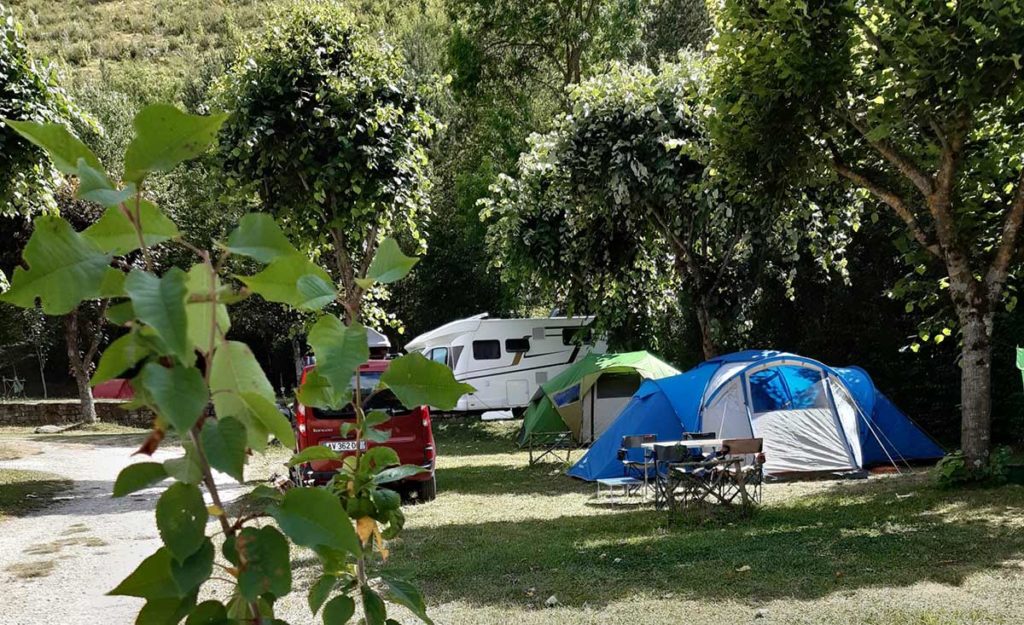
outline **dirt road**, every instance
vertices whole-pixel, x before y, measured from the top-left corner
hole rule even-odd
[[[57,623],[64,625],[127,625],[133,622],[143,600],[104,595],[161,545],[155,524],[154,507],[162,487],[155,487],[117,500],[110,496],[115,478],[124,466],[149,459],[131,455],[136,449],[124,440],[65,436],[57,442],[35,440],[27,444],[39,452],[16,460],[0,461],[0,468],[40,470],[74,480],[74,487],[48,508],[25,517],[11,519],[0,524],[0,625],[39,625]],[[243,488],[225,475],[217,475],[226,502],[240,495]],[[180,448],[158,451],[154,459],[162,460],[182,454]],[[5,438],[5,442],[16,444],[19,439]]]

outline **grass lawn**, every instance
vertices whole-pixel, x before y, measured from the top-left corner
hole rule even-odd
[[[565,477],[558,465],[528,466],[526,454],[513,449],[516,423],[441,421],[434,423],[439,451],[439,497],[434,503],[409,508],[407,529],[393,545],[389,570],[406,573],[425,591],[435,619],[444,623],[680,623],[724,619],[728,622],[915,624],[1019,622],[1024,611],[1024,488],[1017,486],[953,493],[934,489],[926,474],[873,478],[865,481],[809,482],[766,486],[764,507],[750,520],[726,515],[669,521],[664,513],[645,507],[601,504],[593,500],[594,487]],[[554,594],[560,605],[546,609],[543,602]]]
[[[52,474],[43,472],[0,468],[0,524],[8,517],[20,516],[46,506],[54,496],[61,494],[71,487],[71,481]]]

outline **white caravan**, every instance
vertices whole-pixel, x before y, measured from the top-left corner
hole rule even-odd
[[[485,314],[454,321],[416,337],[405,346],[407,353],[420,352],[429,359],[446,364],[452,369],[456,380],[472,385],[477,391],[463,396],[453,410],[458,412],[503,410],[525,407],[541,385],[593,350],[604,351],[604,341],[580,345],[573,339],[593,321],[593,317],[561,317],[514,319],[491,319]]]

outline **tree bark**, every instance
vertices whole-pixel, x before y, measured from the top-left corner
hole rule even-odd
[[[42,354],[42,350],[37,342],[35,350],[36,352],[38,367],[43,394],[43,399],[48,399],[48,392],[45,374],[45,361]]]
[[[706,361],[718,355],[718,350],[713,335],[713,318],[710,312],[711,308],[706,300],[703,296],[699,296],[695,302],[694,306],[701,337],[701,343],[703,354]]]
[[[983,465],[987,460],[990,445],[991,395],[991,360],[992,314],[969,311],[961,322],[963,343],[961,357],[961,448],[968,461],[976,467]]]
[[[70,372],[75,379],[78,390],[81,407],[81,417],[87,423],[95,423],[97,419],[93,396],[89,382],[89,374],[87,366],[79,349],[79,310],[75,309],[65,316],[65,339],[69,361]]]

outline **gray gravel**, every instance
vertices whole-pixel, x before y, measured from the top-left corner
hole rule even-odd
[[[143,456],[131,456],[136,448],[64,442],[40,442],[37,438],[29,444],[42,452],[19,459],[0,462],[2,468],[46,471],[74,480],[73,488],[52,505],[37,513],[3,522],[0,526],[0,624],[5,625],[130,625],[144,601],[126,597],[109,597],[104,594],[114,587],[161,544],[155,525],[154,506],[162,488],[154,487],[117,500],[110,496],[115,478],[123,467],[131,463],[150,460]],[[240,495],[244,488],[225,475],[217,475],[225,503]],[[26,578],[18,575],[17,570],[45,567],[48,561],[54,565],[47,575]],[[180,448],[159,450],[153,459],[160,461],[181,454]],[[17,439],[5,438],[6,442],[15,443]]]

